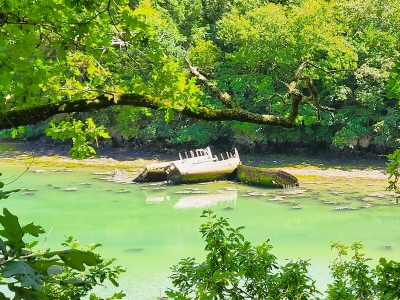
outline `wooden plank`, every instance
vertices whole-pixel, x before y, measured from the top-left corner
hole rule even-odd
[[[175,184],[188,183],[194,183],[227,179],[234,178],[237,167],[240,163],[240,159],[238,158],[225,159],[227,160],[204,163],[188,165],[178,164],[172,164],[168,167],[169,169],[168,181],[170,181]]]

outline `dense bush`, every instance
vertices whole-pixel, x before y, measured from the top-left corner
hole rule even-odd
[[[171,277],[174,288],[167,291],[167,295],[176,299],[186,300],[193,299],[300,299],[306,300],[323,298],[332,300],[355,299],[363,300],[368,299],[400,299],[400,263],[381,258],[378,265],[374,268],[367,264],[368,260],[362,251],[363,245],[359,242],[355,242],[350,248],[355,252],[350,259],[346,259],[349,247],[339,242],[333,243],[331,247],[337,249],[338,257],[330,264],[330,269],[333,280],[328,286],[324,296],[315,286],[315,280],[308,275],[308,268],[310,264],[308,260],[291,261],[284,265],[279,264],[276,257],[271,253],[272,247],[268,241],[258,246],[252,246],[240,232],[244,227],[232,228],[226,218],[218,217],[209,210],[205,210],[200,217],[207,218],[207,222],[201,225],[200,230],[206,243],[205,249],[207,253],[205,261],[200,263],[196,262],[194,258],[183,259],[176,265],[171,268],[173,273]]]

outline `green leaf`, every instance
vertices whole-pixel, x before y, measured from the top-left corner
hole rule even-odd
[[[50,300],[51,298],[39,291],[31,290],[33,289],[28,289],[21,287],[16,286],[12,284],[8,284],[8,287],[10,291],[15,293],[13,300],[45,300],[49,299]]]
[[[0,222],[4,229],[0,231],[0,235],[6,238],[5,244],[14,250],[20,252],[25,245],[22,239],[24,233],[20,225],[16,216],[11,214],[5,207],[3,210],[4,215],[0,215]]]
[[[45,254],[43,257],[50,258],[56,255],[68,266],[79,271],[85,271],[84,263],[89,266],[94,266],[100,263],[102,260],[97,259],[94,253],[92,252],[73,249],[69,249],[62,251],[56,251],[50,252]]]
[[[3,240],[0,237],[0,248],[5,260],[9,259],[8,258],[8,252],[6,248],[6,246]]]
[[[50,266],[47,270],[47,273],[50,275],[55,275],[63,273],[65,269],[62,267],[54,265]]]
[[[33,236],[38,237],[39,235],[40,234],[45,232],[41,226],[33,225],[33,222],[29,224],[22,227],[23,232],[27,234],[29,234]]]
[[[0,293],[0,300],[9,300],[9,298],[5,296],[1,291]]]
[[[60,268],[59,266],[63,266],[63,264],[59,262],[58,261],[57,263],[58,259],[45,260],[41,259],[43,260],[38,259],[40,260],[36,260],[33,262],[28,262],[29,265],[36,270],[41,273],[44,274],[47,272],[50,275],[55,274],[59,274],[55,272],[59,272]],[[54,267],[56,268],[51,268]],[[49,271],[50,268],[50,273]]]
[[[18,279],[23,287],[30,287],[36,290],[42,290],[41,283],[42,285],[42,280],[43,276],[41,275],[24,261],[20,261],[8,261],[3,265],[2,276],[6,278],[10,278],[12,277]]]

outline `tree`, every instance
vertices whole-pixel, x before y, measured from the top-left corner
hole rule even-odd
[[[1,31],[0,60],[1,94],[4,100],[1,107],[0,128],[31,124],[48,118],[58,113],[96,110],[115,105],[131,105],[164,110],[167,119],[171,119],[175,113],[206,120],[232,120],[288,127],[294,126],[299,106],[310,100],[303,97],[298,87],[305,79],[295,74],[293,81],[288,86],[287,100],[292,100],[290,113],[286,116],[255,113],[237,105],[224,93],[219,92],[214,84],[210,84],[195,67],[184,67],[165,55],[154,33],[152,17],[157,14],[146,0],[134,8],[124,1],[92,1],[78,2],[61,0],[57,1],[42,1],[35,3],[24,1],[18,3],[5,1],[0,12]],[[196,84],[198,80],[205,82],[208,87],[213,90],[223,105],[217,109],[205,105],[199,100],[200,90]],[[304,71],[309,64],[302,64],[298,70]],[[189,78],[188,68],[197,78]]]
[[[378,0],[362,2],[337,0],[328,2],[319,0],[285,1],[190,1],[130,1],[126,0],[77,2],[68,0],[30,2],[26,0],[18,3],[4,0],[1,10],[0,70],[2,105],[0,109],[0,129],[35,123],[62,112],[69,113],[73,122],[75,112],[94,111],[107,107],[120,107],[112,111],[121,114],[112,119],[122,121],[119,131],[135,132],[129,124],[141,117],[132,107],[160,110],[168,122],[177,114],[208,121],[238,121],[228,125],[235,130],[220,131],[230,136],[253,136],[264,141],[287,138],[296,141],[318,141],[333,142],[342,147],[360,139],[390,144],[396,132],[391,125],[400,114],[393,100],[386,96],[385,86],[393,63],[393,53],[399,53],[397,40],[400,32],[399,5],[397,1],[389,0],[385,9]],[[170,131],[181,133],[175,140],[184,140],[188,123],[196,132],[196,123],[190,120]],[[199,129],[208,126],[198,122]],[[161,120],[157,119],[157,126],[162,127]],[[242,122],[257,124],[250,126]],[[213,14],[206,14],[212,8]]]

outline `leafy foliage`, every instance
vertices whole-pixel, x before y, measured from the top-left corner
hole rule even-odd
[[[396,149],[393,153],[388,155],[389,162],[387,164],[387,169],[386,171],[389,176],[388,183],[389,181],[389,185],[387,189],[393,191],[396,195],[396,202],[398,205],[400,198],[400,189],[398,185],[398,183],[400,179],[400,149]]]
[[[77,3],[65,0],[30,2],[26,0],[19,2],[5,1],[0,11],[1,36],[0,43],[0,92],[4,99],[0,110],[5,114],[39,106],[47,113],[49,106],[64,101],[74,101],[77,110],[85,110],[101,99],[107,99],[107,105],[118,105],[133,95],[143,97],[145,101],[131,103],[159,109],[163,114],[153,114],[149,120],[141,118],[134,109],[107,110],[105,120],[114,120],[110,123],[101,123],[112,133],[141,139],[141,130],[150,132],[155,128],[170,127],[153,136],[155,140],[162,140],[166,132],[172,133],[167,142],[181,143],[198,141],[202,143],[228,137],[231,143],[235,142],[236,129],[210,132],[210,138],[191,136],[187,133],[207,126],[202,121],[192,124],[193,130],[187,130],[185,125],[166,125],[177,113],[190,112],[196,116],[207,107],[213,115],[224,106],[216,97],[198,85],[195,78],[188,76],[187,58],[216,86],[231,96],[233,104],[259,115],[269,114],[287,118],[291,105],[287,96],[288,86],[299,65],[307,61],[319,66],[303,73],[313,81],[322,106],[336,109],[316,116],[314,103],[305,101],[300,107],[298,118],[292,125],[305,126],[301,132],[277,130],[273,128],[260,129],[264,137],[249,142],[258,143],[267,140],[289,142],[318,140],[345,148],[361,138],[392,147],[398,131],[392,125],[399,114],[395,101],[398,88],[397,72],[398,64],[395,55],[399,53],[400,9],[398,1],[387,0],[383,9],[380,0],[361,1],[356,0],[244,1],[147,1],[87,1]],[[77,157],[93,154],[94,147],[73,148]],[[13,135],[28,134],[18,127],[11,131]],[[63,112],[64,104],[50,114]],[[254,136],[250,126],[243,133]],[[297,86],[300,92],[308,89],[304,86]],[[83,99],[86,105],[76,104]],[[14,122],[22,119],[15,117]]]
[[[360,251],[364,248],[360,242],[354,242],[350,249],[355,251],[351,261],[346,261],[342,258],[347,255],[347,250],[349,247],[339,242],[334,242],[331,247],[338,250],[338,258],[334,260],[333,264],[331,266],[331,272],[334,282],[328,285],[327,293],[328,295],[327,299],[373,299],[374,293],[374,281],[372,276],[370,267],[366,264],[367,260],[363,257],[366,255]]]
[[[209,210],[204,210],[201,217],[209,219],[199,229],[206,243],[205,250],[207,254],[205,261],[201,263],[197,263],[194,258],[183,259],[176,265],[172,267],[172,282],[175,288],[167,291],[167,295],[176,299],[301,299],[317,299],[321,294],[315,287],[315,282],[308,274],[309,260],[290,261],[285,265],[281,265],[277,262],[277,258],[271,253],[272,247],[268,240],[259,246],[252,246],[240,232],[244,227],[235,228],[230,227],[227,218],[218,218]],[[333,282],[329,284],[325,293],[327,299],[396,299],[400,297],[399,281],[400,263],[381,258],[375,268],[371,266],[363,251],[363,246],[361,242],[354,242],[350,247],[340,242],[332,242],[331,249],[337,249],[338,257],[329,265]],[[347,261],[348,249],[354,252],[353,256]]]
[[[246,241],[240,232],[243,227],[235,228],[230,227],[226,218],[218,218],[209,210],[205,210],[201,217],[208,218],[207,222],[201,225],[200,230],[205,241],[207,254],[206,261],[202,263],[196,263],[193,258],[183,259],[179,264],[172,267],[172,283],[178,290],[167,290],[167,295],[176,299],[261,299],[309,299],[317,293],[314,282],[309,276],[307,270],[309,262],[301,260],[297,262],[290,262],[284,266],[280,267],[275,256],[270,253],[272,247],[268,241],[259,246],[252,246],[250,242]]]
[[[45,232],[42,227],[31,223],[24,226],[20,225],[18,218],[3,207],[3,215],[0,215],[0,223],[2,228],[0,232],[0,243],[1,259],[0,266],[1,284],[7,285],[9,291],[14,293],[13,299],[30,299],[34,300],[45,299],[80,299],[89,294],[93,287],[99,284],[103,284],[106,280],[110,281],[113,285],[118,286],[117,280],[119,275],[125,271],[119,266],[112,266],[116,259],[105,260],[92,251],[102,244],[87,245],[87,249],[80,249],[80,243],[71,236],[62,244],[70,249],[55,251],[49,249],[38,251],[33,250],[39,241],[24,242],[24,239],[28,236],[38,237]],[[6,199],[12,191],[0,191],[0,199]],[[111,299],[121,299],[125,295],[121,292],[113,295]],[[96,300],[101,298],[92,293],[90,299]],[[0,299],[9,299],[4,294],[0,292]],[[0,187],[5,185],[0,181]]]
[[[87,137],[90,137],[95,140],[97,145],[97,137],[110,138],[104,126],[97,127],[91,118],[87,118],[84,124],[81,120],[63,121],[56,125],[54,121],[50,121],[49,126],[45,131],[46,135],[50,136],[54,139],[59,139],[63,141],[68,138],[72,139],[72,146],[69,152],[72,154],[73,158],[77,158],[82,159],[87,156],[92,155],[96,153],[95,149],[91,146],[93,142],[87,141]]]
[[[400,179],[400,149],[398,148],[391,154],[387,156],[389,161],[387,164],[387,168],[386,172],[389,176],[389,185],[387,189],[393,191],[396,195],[396,203],[399,204],[400,194],[400,188],[398,187],[398,183]],[[396,59],[395,67],[391,71],[391,75],[387,85],[389,91],[388,96],[395,98],[399,101],[398,104],[400,107],[400,63],[399,58]],[[392,110],[390,114],[395,117],[390,119],[390,121],[385,124],[384,122],[379,124],[389,132],[396,131],[392,136],[397,143],[398,144],[400,140],[398,136],[398,129],[400,128],[398,114],[398,109],[396,110]],[[389,128],[386,126],[389,125]]]

